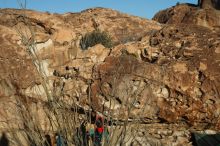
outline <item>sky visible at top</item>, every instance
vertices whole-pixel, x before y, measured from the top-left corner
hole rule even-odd
[[[160,10],[176,5],[177,2],[184,3],[190,3],[197,4],[197,0],[26,0],[27,2],[26,8],[29,9],[54,13],[78,12],[89,8],[100,7],[109,8],[120,11],[121,12],[150,19],[154,16],[154,14]],[[18,1],[24,3],[25,0],[0,0],[0,8],[20,8]]]

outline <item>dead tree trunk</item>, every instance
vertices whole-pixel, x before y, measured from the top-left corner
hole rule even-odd
[[[220,10],[220,0],[212,0],[213,5],[215,9]]]
[[[201,8],[212,8],[220,10],[220,0],[198,0],[198,4],[200,7]]]
[[[205,8],[213,8],[212,4],[212,0],[199,0],[199,6],[204,9]]]

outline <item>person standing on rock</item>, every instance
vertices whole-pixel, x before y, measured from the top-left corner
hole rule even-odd
[[[63,137],[60,133],[56,133],[56,142],[57,146],[66,146],[66,144]]]
[[[94,125],[90,123],[88,123],[86,127],[87,134],[88,144],[89,146],[93,146],[94,139],[95,133],[94,129]]]
[[[104,129],[103,118],[101,117],[97,117],[95,125],[96,125],[95,131],[94,142],[94,146],[101,146],[102,144],[102,140]]]
[[[83,146],[88,146],[88,141],[87,128],[86,130],[87,125],[87,121],[85,121],[81,124],[80,128],[82,136],[82,138]]]

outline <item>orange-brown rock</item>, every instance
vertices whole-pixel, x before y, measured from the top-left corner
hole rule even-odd
[[[157,21],[161,23],[170,24],[178,24],[182,23],[187,24],[194,24],[199,25],[210,28],[211,29],[215,31],[219,31],[220,21],[219,23],[220,17],[220,10],[216,9],[215,9],[212,7],[208,7],[209,5],[204,2],[204,3],[201,7],[201,8],[195,5],[187,4],[183,4],[177,5],[167,9],[160,11],[154,16],[153,20]],[[218,3],[218,8],[219,6],[219,1]]]
[[[13,128],[24,128],[25,124],[19,116],[17,98],[30,107],[28,110],[36,117],[44,130],[51,130],[50,123],[46,117],[46,110],[45,105],[55,101],[63,100],[69,107],[77,105],[85,110],[93,109],[106,115],[110,114],[113,119],[125,120],[126,118],[143,123],[150,124],[142,126],[140,136],[135,140],[139,141],[144,134],[150,137],[151,144],[172,145],[190,145],[190,130],[204,131],[208,129],[220,130],[220,77],[220,37],[217,28],[220,28],[218,10],[208,9],[202,9],[186,5],[180,5],[157,14],[154,19],[168,25],[162,25],[156,22],[132,16],[108,9],[98,8],[85,10],[79,13],[54,14],[23,10],[1,9],[0,14],[0,102],[0,119],[4,122],[0,126],[0,131],[6,131],[9,122]],[[80,36],[95,29],[99,29],[107,32],[113,37],[114,47],[109,49],[99,44],[82,51],[79,45]],[[24,45],[32,42],[36,45],[34,47],[39,63],[30,56],[32,52]],[[150,141],[146,138],[142,145],[148,145]],[[49,92],[44,92],[47,87]],[[50,100],[47,95],[51,95]]]
[[[150,105],[154,105],[151,110],[156,111],[154,117],[156,117],[159,113],[159,117],[167,120],[171,122],[182,120],[182,118],[187,118],[188,122],[195,125],[199,122],[210,123],[216,121],[212,124],[217,126],[218,122],[218,118],[214,119],[219,110],[216,107],[220,104],[216,101],[219,96],[220,82],[217,74],[220,70],[219,61],[220,54],[215,51],[219,48],[219,41],[213,38],[218,38],[218,33],[210,33],[208,29],[198,26],[187,27],[185,24],[181,26],[168,26],[152,35],[149,41],[150,42],[154,39],[158,40],[158,44],[150,44],[161,53],[152,60],[145,60],[139,61],[137,57],[127,53],[126,50],[122,50],[122,54],[117,57],[111,57],[106,58],[105,62],[96,67],[95,77],[99,80],[93,85],[100,88],[94,92],[94,96],[99,93],[107,98],[112,97],[117,97],[118,102],[123,103],[134,94],[130,93],[135,86],[135,82],[139,82],[144,81],[146,92],[152,91],[148,94],[143,91],[136,100],[144,107],[145,103],[138,100],[152,100]],[[213,101],[211,107],[209,100]],[[103,86],[103,84],[107,84],[108,86]],[[206,60],[205,64],[201,63]],[[160,99],[164,97],[164,101]],[[157,102],[157,106],[153,104]],[[142,113],[144,118],[145,113]],[[177,45],[179,42],[181,46]],[[189,34],[195,34],[192,36]],[[213,46],[212,44],[218,44]],[[149,113],[149,110],[145,112]],[[217,112],[213,112],[214,109]],[[193,114],[195,111],[196,115]],[[146,54],[151,55],[146,52]]]

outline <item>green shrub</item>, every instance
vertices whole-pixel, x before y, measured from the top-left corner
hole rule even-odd
[[[111,48],[113,46],[112,39],[108,33],[103,31],[98,30],[94,30],[94,31],[85,34],[80,41],[80,46],[82,50],[84,50],[88,49],[88,48],[96,45],[97,44],[101,44],[107,48]]]

